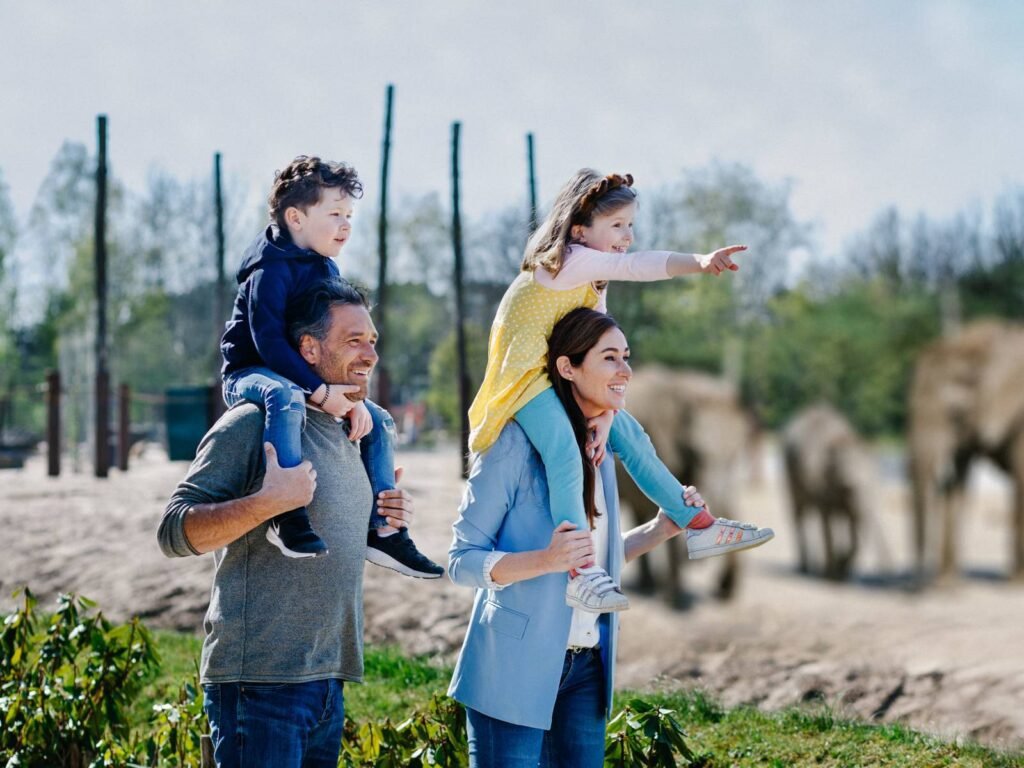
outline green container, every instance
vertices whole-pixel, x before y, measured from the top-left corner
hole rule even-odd
[[[169,458],[173,461],[190,461],[195,458],[197,448],[208,428],[209,422],[211,387],[193,387],[167,388],[165,395],[165,406],[166,428]]]

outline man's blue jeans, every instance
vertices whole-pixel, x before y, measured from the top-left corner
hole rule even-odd
[[[221,768],[337,768],[344,723],[343,682],[337,678],[292,684],[268,684],[228,683],[204,685],[204,709],[210,723],[216,763]]]
[[[467,722],[470,768],[601,768],[604,762],[605,728],[605,677],[599,651],[595,649],[575,653],[567,651],[553,714],[550,731],[513,724],[487,716],[467,707]]]
[[[264,367],[252,367],[229,374],[224,380],[223,393],[225,403],[230,407],[243,400],[262,406],[265,412],[265,440],[273,445],[277,452],[279,465],[284,468],[297,466],[301,461],[301,434],[305,421],[306,404],[304,391],[291,381]],[[376,512],[376,497],[381,491],[395,489],[394,454],[395,430],[393,419],[387,411],[368,399],[365,404],[371,416],[373,428],[360,442],[361,457],[369,478],[375,502],[371,511],[369,528],[378,528],[387,524],[385,518]]]

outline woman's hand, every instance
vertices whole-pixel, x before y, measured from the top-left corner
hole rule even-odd
[[[732,254],[744,251],[748,248],[744,245],[733,245],[724,248],[718,249],[709,254],[698,254],[697,256],[701,269],[704,274],[711,274],[716,276],[727,270],[734,271],[739,271],[739,266],[734,263],[731,258]]]
[[[559,524],[553,533],[549,544],[545,551],[545,559],[547,563],[549,572],[562,572],[579,569],[594,561],[594,547],[590,530],[577,530],[575,524],[566,521]]]
[[[600,415],[588,419],[587,425],[590,438],[587,444],[586,449],[595,467],[599,467],[602,463],[606,456],[606,447],[615,414],[615,410],[608,410]]]
[[[684,486],[683,502],[688,506],[704,510],[710,512],[706,504],[701,495],[695,486]]]

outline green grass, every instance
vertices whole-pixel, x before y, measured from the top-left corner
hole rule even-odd
[[[691,749],[704,757],[699,764],[705,768],[814,766],[820,768],[866,768],[870,766],[898,766],[902,768],[938,768],[945,766],[988,768],[1024,768],[1024,755],[998,752],[973,744],[951,744],[897,725],[870,725],[844,719],[827,707],[795,708],[769,714],[747,707],[726,710],[704,692],[640,693],[627,691],[616,697],[621,703],[635,696],[675,710]],[[445,692],[451,671],[424,657],[409,659],[394,647],[366,648],[364,684],[346,686],[346,713],[356,722],[389,718],[395,723],[426,704],[433,694]],[[198,637],[159,630],[154,635],[163,664],[159,676],[149,681],[132,711],[132,722],[142,725],[149,718],[153,704],[172,698],[182,683],[193,678],[201,643]]]
[[[700,691],[670,694],[640,694],[646,700],[675,710],[687,733],[687,742],[694,751],[708,756],[703,765],[709,768],[732,766],[764,766],[768,768],[787,768],[791,766],[818,766],[822,768],[864,768],[870,766],[898,766],[902,768],[937,768],[944,766],[987,768],[1024,767],[1024,757],[1000,752],[969,743],[957,745],[918,733],[898,724],[872,725],[844,719],[826,707],[794,708],[768,714],[747,706],[726,711]]]

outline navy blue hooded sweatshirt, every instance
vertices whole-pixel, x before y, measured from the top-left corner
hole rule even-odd
[[[223,358],[222,377],[252,366],[264,366],[294,382],[308,394],[316,390],[323,382],[289,342],[286,323],[286,309],[289,303],[325,279],[340,279],[340,272],[333,260],[297,246],[290,238],[271,225],[247,249],[236,277],[240,287],[220,345]]]

